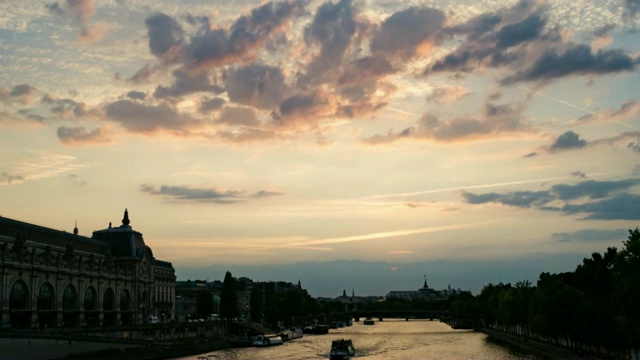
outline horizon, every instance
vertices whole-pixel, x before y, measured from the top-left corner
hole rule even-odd
[[[429,0],[406,3],[377,0],[291,1],[126,1],[62,1],[9,2],[0,20],[0,63],[6,71],[0,74],[0,176],[1,216],[72,233],[75,223],[82,235],[120,223],[124,209],[128,209],[133,229],[142,233],[157,258],[172,262],[178,274],[194,274],[199,268],[218,273],[221,265],[255,274],[268,270],[271,277],[292,270],[316,281],[312,269],[333,275],[337,260],[347,259],[340,284],[366,284],[362,292],[381,290],[375,279],[409,288],[413,271],[421,280],[432,266],[434,287],[456,282],[475,290],[500,277],[533,279],[542,268],[571,270],[580,263],[567,263],[620,244],[640,222],[640,96],[639,0],[578,0],[573,2]],[[337,285],[318,279],[312,291],[329,295]]]

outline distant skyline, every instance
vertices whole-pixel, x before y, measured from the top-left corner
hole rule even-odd
[[[132,228],[141,232],[156,257],[172,261],[180,280],[237,268],[240,276],[299,273],[279,280],[314,282],[313,296],[339,296],[348,283],[368,284],[355,293],[368,294],[393,286],[365,279],[386,279],[410,290],[432,271],[437,289],[448,285],[475,290],[504,272],[504,277],[536,277],[536,271],[572,271],[582,258],[620,244],[640,222],[640,0],[514,1],[389,1],[385,0],[295,1],[108,0],[12,1],[3,2],[0,29],[0,216],[71,232],[76,222],[82,236],[119,222],[128,207]],[[333,273],[338,263],[345,278],[319,283],[322,273]],[[467,270],[446,280],[448,271]]]

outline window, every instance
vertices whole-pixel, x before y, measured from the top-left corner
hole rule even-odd
[[[96,310],[96,292],[94,288],[93,287],[89,287],[85,292],[84,299],[84,307],[85,311],[92,311]]]
[[[40,288],[37,300],[37,305],[39,310],[54,310],[54,301],[55,299],[53,287],[50,283],[44,283]]]
[[[121,294],[120,301],[120,310],[123,311],[128,311],[130,307],[130,301],[131,303],[130,295],[128,291],[129,290],[124,289]]]
[[[28,294],[28,290],[26,285],[23,281],[19,280],[12,285],[10,296],[10,309],[15,310],[23,310],[27,309]]]
[[[112,289],[108,288],[105,292],[104,294],[103,301],[103,310],[108,311],[114,310],[114,294]]]
[[[67,285],[63,293],[63,302],[62,307],[64,311],[69,311],[76,310],[77,306],[77,294],[75,288],[71,285]]]

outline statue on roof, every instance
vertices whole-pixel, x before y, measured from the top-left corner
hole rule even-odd
[[[127,226],[131,223],[130,222],[128,215],[128,211],[129,210],[125,209],[124,214],[124,216],[122,220],[122,224],[125,226]]]

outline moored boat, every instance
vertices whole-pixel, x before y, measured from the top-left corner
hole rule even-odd
[[[339,340],[333,340],[331,348],[329,355],[331,360],[338,360],[349,359],[354,356],[356,352],[355,348],[352,343],[352,340],[348,339],[341,339]]]
[[[373,319],[369,317],[365,319],[363,323],[365,325],[374,325],[375,323]]]
[[[260,335],[256,336],[253,342],[253,346],[260,347],[273,346],[278,345],[282,345],[283,341],[281,337],[277,335],[273,334],[271,335]]]

